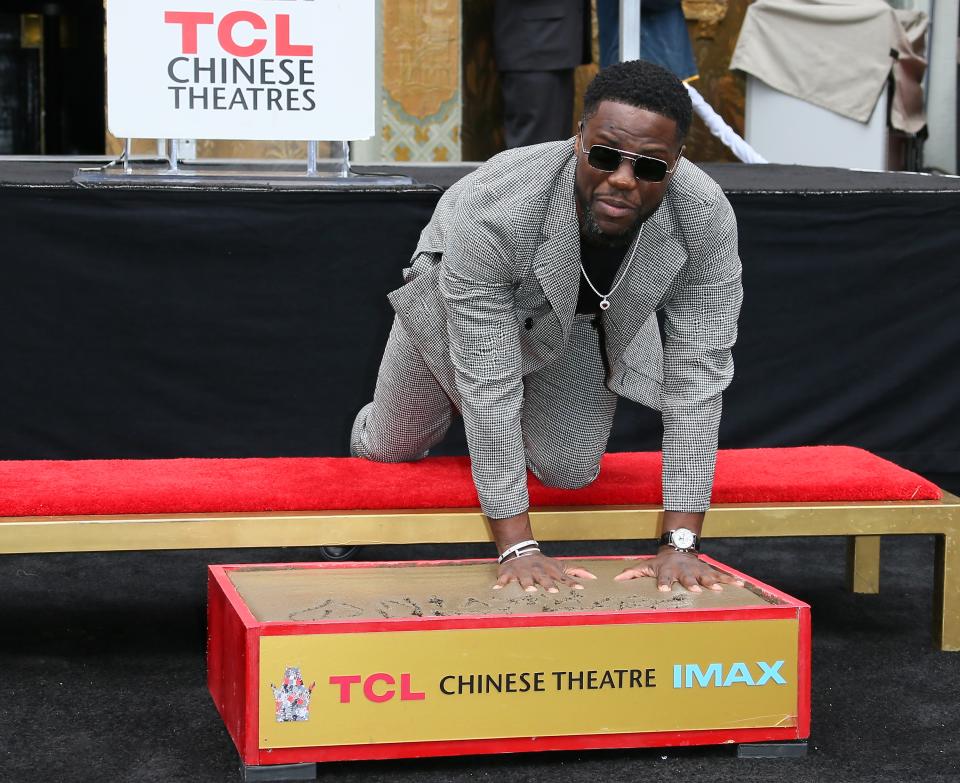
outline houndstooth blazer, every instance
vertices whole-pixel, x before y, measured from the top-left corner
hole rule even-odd
[[[561,353],[571,332],[579,290],[579,236],[574,184],[576,161],[573,139],[502,152],[452,186],[442,197],[429,224],[423,230],[402,287],[388,295],[400,321],[463,416],[477,489],[485,512],[494,519],[509,516],[527,509],[525,457],[521,427],[523,376],[539,370]],[[642,233],[630,250],[634,260],[604,315],[610,373],[607,384],[612,392],[661,411],[663,420],[663,496],[666,510],[704,512],[710,504],[723,392],[733,378],[732,352],[743,291],[734,212],[717,184],[693,164],[681,158],[659,208],[646,221]],[[662,343],[655,313],[664,310],[666,340]],[[558,411],[557,416],[576,416],[576,411]]]

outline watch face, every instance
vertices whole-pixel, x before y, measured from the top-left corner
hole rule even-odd
[[[672,544],[679,549],[688,549],[693,547],[695,537],[691,530],[684,528],[677,528],[672,535]]]

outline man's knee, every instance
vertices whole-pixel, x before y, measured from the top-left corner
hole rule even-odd
[[[380,427],[370,425],[370,413],[373,407],[372,401],[358,412],[351,431],[350,450],[352,456],[379,462],[406,462],[419,460],[427,456],[429,450],[422,442],[410,443],[394,437]]]

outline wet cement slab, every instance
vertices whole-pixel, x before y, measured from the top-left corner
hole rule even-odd
[[[496,580],[496,563],[430,564],[409,563],[341,568],[310,568],[283,566],[250,566],[229,571],[229,577],[258,622],[340,620],[533,614],[544,612],[611,612],[642,609],[661,610],[720,608],[769,605],[779,603],[748,584],[743,587],[728,585],[722,590],[692,593],[676,584],[670,593],[658,591],[654,580],[646,577],[617,583],[613,578],[635,561],[628,559],[585,559],[568,562],[595,573],[597,580],[582,579],[583,591],[561,586],[559,593],[527,593],[515,582],[496,592],[492,587]]]

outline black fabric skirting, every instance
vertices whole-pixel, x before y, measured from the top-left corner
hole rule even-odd
[[[61,183],[29,188],[0,183],[2,307],[0,311],[0,458],[146,458],[150,457],[346,455],[352,416],[370,397],[392,315],[385,294],[395,287],[440,194],[437,188],[415,187],[393,192],[279,192],[81,189]],[[746,296],[735,353],[736,378],[725,397],[720,447],[843,444],[862,446],[921,472],[960,473],[960,265],[960,191],[921,177],[914,188],[857,188],[855,172],[845,189],[783,191],[784,167],[770,168],[771,183],[755,182],[763,168],[753,167],[748,186],[727,188],[739,221]],[[657,449],[660,441],[659,416],[625,400],[619,409],[611,450]],[[452,433],[444,451],[464,451],[462,433]],[[721,184],[732,176],[730,167],[717,167]],[[816,181],[806,169],[797,181]]]

